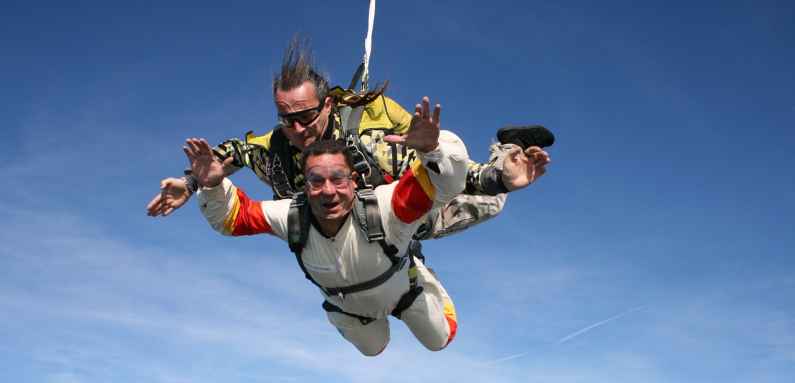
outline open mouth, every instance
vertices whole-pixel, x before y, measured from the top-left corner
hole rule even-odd
[[[327,210],[332,210],[340,204],[336,202],[326,202],[322,204],[323,208]]]

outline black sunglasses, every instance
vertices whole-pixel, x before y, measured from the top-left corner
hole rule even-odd
[[[282,114],[278,113],[279,122],[285,126],[292,126],[296,122],[303,126],[311,125],[319,116],[321,111],[325,104],[325,97],[317,107],[310,108],[295,112]]]

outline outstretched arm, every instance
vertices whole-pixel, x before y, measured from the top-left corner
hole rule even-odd
[[[226,178],[223,169],[225,165],[215,158],[210,147],[204,139],[193,139],[186,140],[186,144],[183,149],[191,164],[191,168],[202,186],[198,193],[201,211],[212,227],[221,234],[235,236],[269,233],[282,237],[286,231],[285,227],[286,218],[290,200],[270,201],[256,201],[249,198],[245,193]]]
[[[437,104],[431,114],[428,97],[424,97],[421,104],[416,105],[411,127],[405,135],[395,138],[388,136],[384,138],[391,142],[400,142],[417,150],[419,156],[411,164],[410,169],[405,172],[395,187],[391,199],[392,210],[397,218],[404,223],[411,223],[416,221],[430,210],[434,204],[445,204],[463,190],[466,178],[468,155],[462,141],[450,131],[440,132],[440,115],[441,107]]]
[[[150,201],[147,205],[147,215],[154,217],[161,216],[167,216],[184,205],[190,199],[192,195],[200,186],[198,180],[191,174],[179,178],[169,177],[160,181],[160,191]],[[217,153],[222,149],[226,154],[226,158],[222,163],[225,175],[230,175],[239,169],[233,160],[242,156],[238,150],[240,145],[232,145],[237,141],[229,140],[220,145],[213,151]]]
[[[536,181],[540,177],[546,173],[546,166],[551,162],[549,154],[538,146],[532,146],[523,151],[521,147],[514,145],[503,146],[496,148],[497,152],[492,154],[493,158],[487,163],[482,164],[470,161],[469,166],[465,194],[493,196],[521,189]]]

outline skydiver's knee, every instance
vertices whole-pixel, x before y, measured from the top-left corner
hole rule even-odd
[[[373,332],[362,332],[364,333],[349,334],[343,334],[346,339],[353,344],[362,355],[370,357],[376,356],[383,352],[389,342],[389,335],[380,334]]]
[[[375,344],[370,342],[362,343],[355,343],[356,348],[365,356],[369,357],[373,357],[378,355],[382,353],[385,349],[388,343],[388,341],[381,344]]]
[[[444,345],[440,346],[430,347],[426,346],[426,348],[430,351],[435,352],[443,350],[445,347],[446,349],[446,345]]]
[[[434,338],[430,339],[421,340],[421,342],[425,348],[429,350],[434,352],[444,350],[448,344],[448,336],[439,336]]]
[[[436,331],[427,331],[415,332],[415,336],[420,342],[424,347],[430,351],[440,351],[444,349],[452,339],[451,338],[448,331],[444,331],[440,329]]]
[[[365,356],[375,356],[381,353],[386,347],[389,342],[389,331],[388,322],[385,318],[379,319],[364,325],[357,319],[350,316],[333,312],[327,313],[329,319],[343,337],[352,344]]]

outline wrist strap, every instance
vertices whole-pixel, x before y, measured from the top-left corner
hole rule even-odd
[[[186,187],[190,194],[194,194],[198,189],[199,188],[199,184],[195,177],[194,178],[191,174],[187,174],[181,178],[186,182]]]

